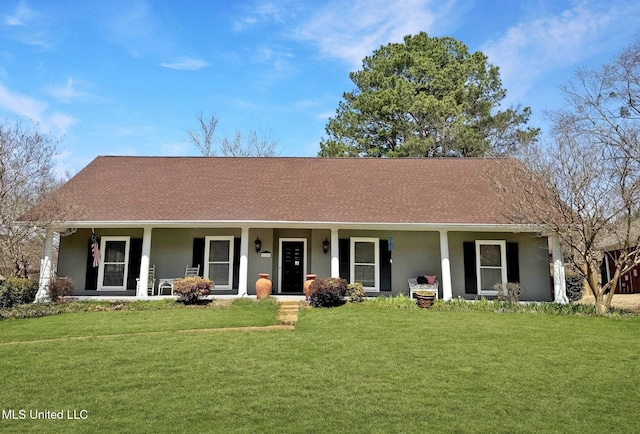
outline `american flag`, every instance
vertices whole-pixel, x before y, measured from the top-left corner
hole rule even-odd
[[[99,243],[98,239],[95,234],[91,234],[91,248],[93,256],[93,266],[94,268],[99,266],[100,262],[100,256]]]

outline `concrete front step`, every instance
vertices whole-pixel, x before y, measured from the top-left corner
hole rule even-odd
[[[295,324],[298,319],[298,313],[300,305],[299,301],[279,301],[278,305],[277,318],[277,324]]]

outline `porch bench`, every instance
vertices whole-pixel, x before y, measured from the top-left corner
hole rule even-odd
[[[420,291],[430,291],[434,293],[436,300],[438,297],[438,292],[439,284],[438,280],[435,280],[434,284],[420,284],[417,282],[417,278],[409,278],[408,281],[410,292],[410,298],[413,299],[415,292]]]

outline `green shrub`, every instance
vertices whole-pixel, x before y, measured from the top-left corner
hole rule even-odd
[[[51,301],[56,303],[61,301],[63,297],[72,295],[75,286],[75,282],[71,278],[67,277],[60,277],[56,276],[51,278],[49,285],[49,296]]]
[[[369,303],[379,307],[387,308],[400,309],[417,309],[418,307],[415,299],[408,297],[410,296],[400,293],[398,295],[391,297],[381,295],[371,300],[366,300],[366,303]]]
[[[19,298],[14,289],[10,287],[8,287],[4,286],[0,286],[0,308],[5,309],[11,308],[19,304],[18,302]]]
[[[187,304],[196,304],[199,298],[210,294],[211,288],[214,284],[210,279],[199,277],[188,277],[186,278],[174,280],[174,292],[177,296],[178,301]]]
[[[364,291],[362,283],[357,282],[355,283],[348,284],[347,295],[350,302],[362,302],[366,295],[365,291]]]
[[[333,307],[345,304],[345,297],[348,287],[346,280],[339,278],[324,278],[314,280],[309,287],[309,295],[311,307]]]
[[[576,302],[582,298],[583,285],[584,279],[579,276],[574,275],[565,277],[566,286],[566,290],[567,296],[570,302]]]
[[[0,308],[11,308],[17,305],[31,303],[34,301],[38,288],[38,283],[31,279],[9,277],[5,280],[0,287]]]

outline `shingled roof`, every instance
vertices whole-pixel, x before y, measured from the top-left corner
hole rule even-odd
[[[133,157],[99,156],[62,187],[59,193],[77,206],[78,212],[68,217],[71,222],[127,222],[146,221],[159,222],[211,221],[349,223],[480,224],[492,225],[509,223],[499,212],[499,200],[487,179],[487,159],[372,159],[272,158],[179,157]]]

